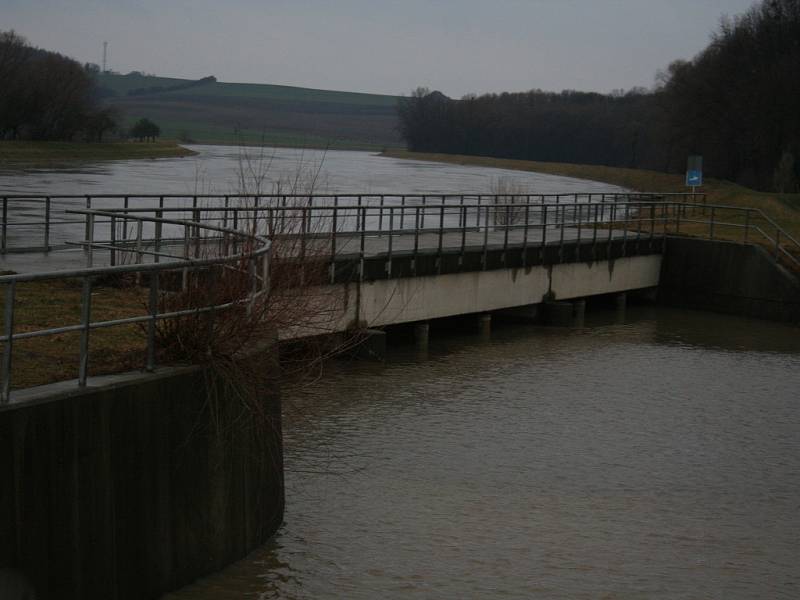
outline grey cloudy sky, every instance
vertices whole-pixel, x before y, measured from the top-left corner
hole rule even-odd
[[[0,0],[0,29],[15,29],[38,46],[63,52],[81,61],[101,62],[103,40],[109,40],[109,67],[121,72],[137,70],[168,76],[196,78],[214,74],[222,81],[272,83],[331,89],[400,94],[422,85],[441,90],[449,95],[538,88],[550,90],[573,89],[602,91],[652,85],[656,71],[677,58],[690,58],[706,45],[722,14],[737,15],[753,4],[753,0],[227,0]]]

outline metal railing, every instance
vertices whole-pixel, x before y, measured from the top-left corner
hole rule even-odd
[[[480,269],[498,268],[487,260],[489,253],[499,251],[502,265],[516,252],[515,265],[530,260],[580,261],[580,246],[619,243],[623,254],[636,252],[642,242],[649,243],[649,252],[670,235],[689,235],[714,240],[733,230],[739,243],[763,245],[779,262],[800,271],[800,242],[758,209],[687,202],[689,196],[618,202],[563,202],[531,201],[501,203],[498,195],[492,203],[468,201],[389,205],[308,202],[307,197],[299,197],[298,203],[242,203],[235,206],[75,209],[66,212],[86,235],[70,244],[84,250],[73,256],[85,262],[85,267],[66,271],[0,276],[0,284],[5,286],[0,399],[7,402],[11,386],[13,344],[16,340],[80,331],[78,385],[87,385],[91,330],[138,323],[147,325],[147,369],[155,368],[155,326],[158,321],[197,313],[197,309],[159,312],[159,274],[169,271],[180,272],[184,286],[188,272],[217,265],[247,271],[253,282],[252,294],[239,301],[246,302],[269,289],[270,261],[309,261],[329,267],[329,282],[342,280],[336,265],[346,261],[357,266],[344,275],[362,281],[366,275],[365,264],[368,258],[384,262],[386,277],[394,277],[393,260],[411,258],[409,276],[417,275],[417,261],[421,254],[434,255],[440,270],[444,254],[457,255],[459,268],[465,268],[467,253],[481,254]],[[82,279],[80,323],[34,331],[16,332],[14,326],[16,285],[26,282],[70,279]],[[92,282],[96,277],[126,273],[148,274],[149,279],[148,314],[94,322],[91,303]],[[218,248],[221,256],[203,258],[209,246]],[[231,306],[231,302],[201,310],[222,310]],[[558,247],[558,252],[544,253],[548,247]],[[566,249],[578,245],[573,256]]]
[[[27,251],[48,251],[66,248],[69,240],[74,239],[76,229],[83,223],[71,213],[76,209],[193,209],[210,207],[231,209],[231,214],[240,205],[266,205],[276,207],[296,206],[302,204],[312,207],[321,206],[352,205],[375,208],[415,206],[464,205],[520,204],[615,203],[631,201],[651,201],[689,198],[699,203],[704,202],[705,195],[646,193],[573,193],[568,194],[314,194],[200,195],[196,194],[182,195],[173,194],[155,195],[116,194],[94,195],[5,195],[0,198],[0,253]]]
[[[113,214],[102,211],[82,210],[77,212],[88,222],[89,241],[80,243],[86,249],[87,267],[76,269],[0,276],[0,286],[4,286],[3,330],[0,341],[3,345],[2,363],[0,367],[0,404],[9,403],[11,392],[14,342],[23,340],[76,332],[80,333],[77,380],[80,387],[87,385],[91,332],[95,330],[137,324],[144,325],[146,345],[145,369],[150,372],[156,368],[156,326],[159,321],[225,310],[242,304],[248,311],[255,300],[269,290],[269,256],[271,241],[256,234],[206,223],[141,215],[126,215],[126,222],[136,224],[139,245],[134,251],[135,263],[104,266],[92,266],[92,253],[102,250],[110,252],[129,252],[127,245],[118,246],[111,242],[92,242],[95,223],[102,217],[114,218]],[[22,332],[15,331],[17,288],[21,283],[81,279],[80,323]],[[250,283],[244,296],[219,303],[186,309],[160,311],[160,302],[163,292],[159,284],[161,276],[170,272],[179,272],[184,290],[190,273],[215,268],[245,272]],[[93,319],[92,298],[93,282],[99,278],[107,278],[127,274],[148,277],[148,298],[146,314],[99,321]],[[182,254],[164,253],[157,239],[141,236],[145,224],[151,225],[157,233],[167,226],[182,227],[186,232],[186,245]],[[190,253],[191,246],[216,247],[220,255],[208,257]],[[142,260],[147,255],[151,262]]]
[[[192,221],[227,225],[242,231],[257,231],[273,240],[293,239],[296,252],[305,257],[310,247],[317,258],[324,256],[329,261],[332,281],[335,274],[335,261],[344,255],[357,256],[361,262],[370,254],[385,254],[389,274],[394,255],[410,253],[415,260],[420,252],[459,252],[462,256],[468,248],[486,253],[489,247],[520,245],[523,254],[530,245],[564,244],[576,240],[602,242],[601,228],[612,239],[614,229],[624,242],[671,235],[689,235],[713,240],[730,231],[737,232],[724,238],[765,246],[782,264],[800,270],[800,242],[758,209],[663,199],[656,201],[630,201],[615,203],[576,202],[554,204],[544,203],[475,203],[371,206],[363,204],[320,206],[280,206],[248,205],[199,208],[190,210]],[[118,242],[125,234],[127,217],[149,209],[105,210],[111,239]],[[165,232],[155,232],[160,244],[185,244],[187,238]],[[185,209],[164,207],[157,214],[187,215]]]

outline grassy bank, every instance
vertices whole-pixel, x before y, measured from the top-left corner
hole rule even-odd
[[[652,171],[589,165],[541,162],[473,156],[438,154],[414,153],[402,150],[392,151],[382,153],[389,157],[534,172],[596,181],[619,186],[638,192],[687,192],[683,176]],[[730,182],[711,179],[699,191],[707,194],[709,204],[758,208],[777,221],[795,237],[800,236],[800,194],[782,194],[758,192]]]
[[[0,141],[0,164],[29,165],[38,165],[57,164],[74,161],[90,161],[164,158],[190,156],[196,153],[183,147],[172,141],[160,141],[153,143],[119,142],[107,143],[45,142],[18,141]]]

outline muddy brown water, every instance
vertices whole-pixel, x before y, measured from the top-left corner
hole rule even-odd
[[[168,599],[471,598],[798,598],[800,585],[800,329],[753,320],[665,308],[631,307],[623,314],[610,309],[591,309],[584,328],[566,329],[514,325],[496,326],[488,340],[476,333],[432,332],[430,351],[422,357],[409,345],[392,346],[386,364],[332,362],[316,382],[285,397],[287,507],[284,525],[272,541],[238,564],[171,595]]]

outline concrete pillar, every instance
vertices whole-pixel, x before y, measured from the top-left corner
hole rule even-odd
[[[428,321],[416,323],[414,326],[414,339],[417,349],[427,351],[429,344],[429,334],[430,326]]]
[[[573,326],[578,327],[584,327],[585,322],[586,302],[585,298],[580,300],[575,300],[573,303],[573,320],[574,318]]]
[[[478,316],[478,325],[480,336],[488,338],[491,334],[491,313],[483,313]]]
[[[353,356],[358,359],[383,361],[385,359],[387,343],[386,340],[387,336],[385,331],[373,329],[368,329],[360,333],[361,338],[358,342],[353,351]]]
[[[572,302],[560,301],[549,301],[542,304],[544,323],[548,325],[567,327],[572,326],[573,322],[573,314],[574,308]]]
[[[627,298],[627,294],[622,293],[615,296],[615,304],[616,308],[615,323],[620,324],[624,324],[626,317]]]

